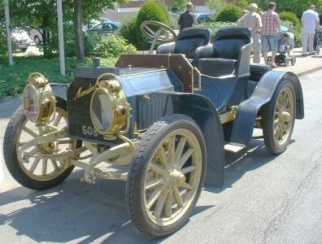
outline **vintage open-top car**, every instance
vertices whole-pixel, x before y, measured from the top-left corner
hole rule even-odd
[[[125,197],[130,218],[136,227],[144,234],[151,237],[165,236],[178,230],[188,219],[198,199],[204,183],[219,186],[224,182],[225,151],[242,152],[252,138],[254,128],[261,130],[267,149],[273,154],[280,154],[286,149],[293,131],[295,118],[302,119],[304,115],[302,88],[298,76],[289,72],[273,71],[266,65],[250,64],[250,57],[252,41],[249,29],[241,27],[231,27],[218,30],[211,45],[209,29],[193,27],[184,30],[171,42],[160,45],[154,54],[123,54],[113,67],[81,67],[76,70],[75,79],[68,87],[66,99],[54,95],[51,86],[43,75],[36,73],[29,75],[23,94],[23,104],[13,115],[5,132],[4,145],[5,162],[12,176],[22,185],[32,189],[41,190],[56,186],[66,179],[76,166],[84,169],[83,182],[94,183],[96,178],[126,180]],[[153,39],[169,40],[167,29],[164,25],[147,21],[142,27]],[[160,29],[150,28],[149,24],[157,25]]]

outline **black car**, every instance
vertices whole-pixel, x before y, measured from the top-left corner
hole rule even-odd
[[[160,45],[152,54],[123,54],[112,68],[98,65],[77,68],[74,81],[68,86],[66,96],[55,95],[47,79],[39,73],[32,73],[28,78],[22,97],[22,104],[11,118],[4,136],[4,159],[10,173],[20,184],[31,189],[42,190],[57,186],[69,176],[76,166],[85,170],[81,181],[93,184],[98,179],[125,180],[125,199],[129,217],[138,230],[149,237],[157,238],[171,234],[180,229],[198,210],[194,209],[204,185],[222,186],[224,182],[226,152],[243,154],[251,140],[263,140],[268,151],[273,155],[281,154],[292,141],[291,137],[296,119],[304,119],[304,104],[301,83],[298,77],[292,72],[273,71],[270,66],[250,63],[252,40],[250,29],[235,26],[219,29],[210,44],[210,30],[202,27],[185,28],[169,43],[170,35],[175,33],[161,22],[147,21],[140,26],[146,35],[156,40],[169,42]],[[255,128],[259,136],[253,137]]]
[[[195,16],[196,23],[198,24],[206,22],[213,22],[214,14],[212,13],[196,13]]]
[[[102,22],[87,30],[85,31],[88,33],[97,33],[101,34],[108,33],[116,33],[116,32],[119,28],[119,23],[115,22]]]

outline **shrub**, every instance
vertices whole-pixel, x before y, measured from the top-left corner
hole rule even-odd
[[[218,30],[224,27],[235,26],[236,24],[236,22],[213,22],[209,23],[204,23],[199,26],[201,26],[205,27],[209,29],[211,34],[211,39],[212,41],[215,35]]]
[[[123,37],[117,35],[111,34],[94,34],[93,36],[96,41],[95,45],[92,52],[91,51],[90,56],[95,56],[104,58],[113,57],[117,57],[124,53],[132,53],[136,52],[136,48],[132,45],[127,42]]]
[[[299,27],[297,27],[293,24],[294,23],[288,20],[284,20],[286,21],[282,21],[282,26],[285,26],[289,28],[289,32],[291,32],[295,35],[294,36],[295,47],[301,47],[302,45],[302,35],[301,28]]]
[[[222,8],[222,9],[218,14],[215,19],[216,22],[235,22],[240,18],[242,14],[242,10],[238,7],[234,5],[226,5],[226,6]]]
[[[131,43],[135,46],[140,50],[149,49],[150,47],[149,39],[141,32],[140,27],[141,23],[147,20],[152,20],[160,22],[168,25],[169,23],[169,16],[165,7],[163,4],[157,1],[149,1],[142,5],[142,6],[139,12],[138,13],[136,20],[136,34],[137,38],[136,43]]]
[[[139,46],[137,45],[138,41],[137,36],[136,21],[137,17],[136,15],[132,15],[123,22],[121,27],[120,28],[120,35],[125,39],[131,44],[135,46]]]
[[[137,26],[139,27],[141,23],[147,20],[153,20],[161,22],[167,24],[169,24],[169,16],[167,13],[167,11],[164,5],[157,1],[149,1],[142,5],[142,6],[138,14],[136,21]]]
[[[288,12],[284,11],[279,14],[280,18],[283,21],[287,21],[285,20],[291,21],[294,25],[296,27],[301,27],[301,23],[297,16],[293,13],[292,12]]]

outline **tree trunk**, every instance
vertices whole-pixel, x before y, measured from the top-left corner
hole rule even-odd
[[[85,57],[84,46],[84,41],[82,27],[83,18],[82,7],[82,0],[74,0],[74,14],[75,32],[75,36],[76,40],[75,44],[76,48],[76,57],[79,61],[79,59],[83,59]]]
[[[48,30],[49,22],[48,16],[44,16],[42,19],[43,32],[42,33],[42,41],[43,48],[44,58],[51,58],[53,54],[52,50],[52,46],[50,45],[50,41],[52,41],[50,37],[50,31]]]

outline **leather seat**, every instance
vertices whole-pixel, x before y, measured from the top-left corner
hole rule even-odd
[[[242,73],[249,73],[249,56],[251,49],[252,40],[251,37],[251,33],[249,29],[244,27],[227,27],[219,30],[216,34],[212,45],[198,49],[195,56],[195,62],[197,66],[201,73],[207,75],[216,77],[226,75],[238,75]]]
[[[191,28],[186,28],[184,29],[179,33],[175,42],[168,43],[160,45],[157,49],[156,52],[158,54],[162,53],[163,54],[171,53],[176,54],[184,54],[187,58],[192,60],[194,58],[196,49],[199,47],[209,44],[210,38],[210,33],[209,29],[201,27],[189,27]]]

